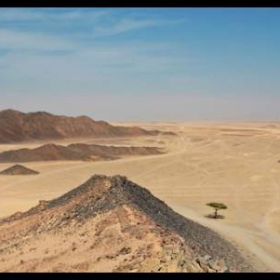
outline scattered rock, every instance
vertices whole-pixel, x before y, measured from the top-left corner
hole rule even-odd
[[[123,247],[119,252],[119,254],[123,255],[131,253],[131,251],[132,251],[130,247]]]
[[[0,175],[36,175],[40,173],[38,172],[33,170],[26,167],[22,165],[20,165],[16,164],[18,165],[13,165],[13,166],[6,169],[1,172],[0,171]]]

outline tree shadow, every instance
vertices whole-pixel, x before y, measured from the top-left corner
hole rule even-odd
[[[207,218],[216,219],[223,219],[226,217],[223,215],[218,214],[216,217],[214,214],[209,214],[204,216]]]

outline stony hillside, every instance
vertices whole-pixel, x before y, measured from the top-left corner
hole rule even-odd
[[[69,138],[92,137],[113,137],[134,136],[153,135],[157,135],[160,131],[149,131],[136,127],[125,127],[113,126],[106,122],[102,121],[97,121],[85,116],[76,117],[58,116],[46,112],[24,113],[14,110],[9,110],[0,111],[0,143],[8,143],[35,140],[45,140]]]
[[[15,165],[13,166],[8,168],[0,172],[0,175],[35,175],[40,173],[38,172],[21,165]]]
[[[153,196],[149,191],[120,176],[109,177],[100,175],[95,175],[82,185],[56,199],[49,201],[40,201],[39,205],[23,213],[19,212],[0,221],[0,271],[100,271],[187,272],[204,272],[251,271],[252,267],[248,264],[234,247],[213,231],[177,214],[162,201]]]
[[[161,154],[162,152],[159,148],[155,147],[134,147],[108,146],[89,144],[71,144],[65,147],[66,146],[51,144],[47,144],[34,149],[23,148],[23,149],[7,151],[0,153],[0,162],[30,162],[37,161],[60,160],[83,160],[87,161],[102,160],[111,160],[116,159],[122,156],[145,155]]]

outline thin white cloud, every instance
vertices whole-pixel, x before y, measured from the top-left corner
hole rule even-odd
[[[138,42],[126,44],[124,42],[121,47],[108,44],[84,46],[64,40],[60,41],[53,38],[48,38],[44,37],[40,39],[33,34],[33,37],[29,37],[24,41],[17,37],[12,36],[11,40],[9,40],[9,44],[15,43],[20,44],[20,49],[16,52],[9,52],[0,58],[0,65],[9,65],[10,74],[19,72],[20,77],[30,73],[40,79],[40,75],[44,76],[47,74],[53,76],[54,80],[58,76],[62,77],[66,75],[65,73],[69,71],[75,76],[81,76],[89,78],[88,73],[91,75],[101,75],[105,73],[109,75],[114,75],[117,73],[162,73],[178,69],[178,67],[183,67],[189,63],[186,57],[168,54],[170,46],[165,43],[165,52],[155,55],[155,50],[162,48],[161,44],[151,44]],[[54,50],[66,52],[64,55],[58,54],[52,55]],[[38,50],[48,51],[43,55]],[[0,44],[0,48],[4,46]],[[37,43],[38,39],[40,43]],[[52,74],[47,73],[52,72]]]
[[[34,20],[41,20],[44,18],[43,14],[39,13],[32,12],[28,11],[23,11],[15,9],[9,8],[1,8],[0,11],[0,20],[1,22],[8,21],[13,21],[17,20],[24,21],[29,20],[27,21]]]
[[[133,89],[134,92],[148,92],[152,89],[158,91],[169,90],[173,91],[174,88],[185,87],[186,82],[173,82],[171,77],[177,74],[177,68],[189,64],[187,58],[183,56],[180,57],[168,54],[169,46],[165,44],[166,51],[156,56],[154,53],[156,49],[162,47],[160,43],[154,43],[142,42],[137,42],[116,46],[109,43],[92,46],[81,46],[77,45],[77,51],[64,55],[54,55],[46,53],[46,55],[32,51],[26,52],[21,51],[8,53],[4,56],[0,56],[0,83],[2,87],[2,91],[8,94],[14,92],[20,92],[34,94],[43,93],[47,94],[48,92],[53,94],[66,93],[86,93],[95,92],[104,93],[129,92]],[[66,46],[71,45],[71,42],[67,42]],[[60,42],[56,43],[60,46]]]
[[[115,23],[108,26],[97,26],[94,30],[94,34],[98,36],[107,36],[114,35],[126,32],[145,28],[152,27],[170,25],[183,23],[185,21],[183,20],[170,20],[148,19],[138,19],[128,18],[124,18],[119,21]]]
[[[24,31],[19,24],[12,29],[9,25],[0,27],[0,78],[1,90],[7,95],[17,92],[21,94],[39,95],[51,93],[55,95],[60,94],[78,93],[85,94],[95,92],[104,93],[131,92],[131,90],[139,92],[148,92],[153,89],[159,92],[166,89],[173,89],[174,84],[166,74],[174,75],[179,68],[187,64],[188,60],[183,50],[176,44],[162,40],[145,41],[137,39],[129,40],[99,40],[94,35],[103,37],[155,26],[162,26],[182,23],[182,20],[175,20],[152,18],[138,19],[112,12],[112,16],[106,17],[101,22],[97,21],[92,24],[88,21],[86,25],[79,25],[77,33],[63,32],[63,28],[57,33],[44,28],[39,32],[40,28],[33,29],[32,24],[26,24]],[[15,18],[25,20],[45,20],[46,14],[39,12],[25,12],[6,14],[6,20]],[[69,21],[80,18],[81,14],[85,14],[89,17],[90,12],[75,11],[77,12],[68,12],[55,16],[64,18],[63,27],[68,24],[67,16]],[[80,27],[85,26],[85,31]],[[166,75],[161,77],[160,74]]]
[[[44,34],[31,32],[15,31],[4,29],[0,29],[0,49],[6,49],[10,51],[13,50],[21,50],[44,51],[52,51],[75,50],[77,47],[75,43],[63,39],[58,37],[46,35]]]
[[[132,41],[113,45],[109,42],[105,43],[92,43],[84,44],[79,41],[75,41],[75,37],[62,37],[32,32],[14,31],[4,29],[0,29],[0,49],[9,50],[5,55],[8,58],[0,61],[5,64],[9,64],[13,68],[13,63],[17,64],[16,60],[27,60],[23,64],[29,65],[29,61],[44,61],[44,63],[53,59],[54,66],[61,61],[64,65],[65,57],[60,54],[69,54],[67,63],[74,63],[102,71],[107,71],[111,67],[121,67],[120,71],[149,72],[161,72],[173,68],[173,66],[183,65],[186,60],[176,51],[176,47],[170,43],[154,42],[151,43],[139,41]],[[171,49],[173,54],[168,53]],[[14,51],[11,54],[9,51]]]
[[[73,11],[72,12],[70,8],[69,11],[65,11],[57,13],[53,12],[53,9],[49,8],[43,8],[39,10],[19,9],[11,8],[0,8],[0,22],[28,21],[47,21],[52,20],[56,21],[75,20],[97,20],[109,14],[109,11],[101,10],[103,11],[97,10],[91,10],[83,12],[81,11]]]

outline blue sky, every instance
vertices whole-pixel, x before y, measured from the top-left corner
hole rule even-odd
[[[34,111],[43,110],[59,114],[78,115],[88,115],[96,119],[113,120],[280,120],[280,9],[274,8],[102,8],[73,8],[61,9],[45,8],[33,9],[0,8],[0,109],[12,108],[24,111]]]

